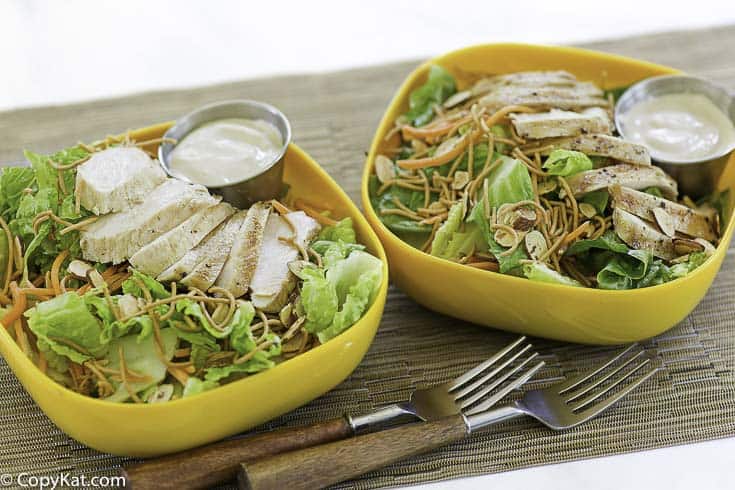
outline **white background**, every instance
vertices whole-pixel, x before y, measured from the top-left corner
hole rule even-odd
[[[668,30],[693,28],[735,22],[735,1],[698,0],[657,2],[642,0],[530,1],[508,0],[407,2],[378,0],[364,2],[209,1],[84,1],[0,0],[0,110],[40,105],[57,104],[163,88],[183,87],[276,74],[323,71],[427,56],[478,42],[509,41],[548,43],[572,43]],[[693,445],[517,471],[504,474],[439,483],[425,488],[474,488],[567,490],[600,489],[735,489],[735,438]]]

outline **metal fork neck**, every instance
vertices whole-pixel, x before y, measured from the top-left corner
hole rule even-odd
[[[387,423],[399,418],[412,417],[416,419],[420,418],[410,403],[400,403],[387,406],[373,412],[356,416],[346,415],[347,420],[354,434],[359,434],[377,428],[381,428]]]
[[[469,433],[472,433],[483,428],[508,420],[527,415],[525,411],[516,404],[512,404],[510,405],[502,406],[495,409],[489,410],[476,414],[466,416]]]

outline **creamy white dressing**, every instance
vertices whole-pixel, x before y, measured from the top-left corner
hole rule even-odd
[[[650,151],[654,159],[669,162],[681,162],[702,161],[723,153],[735,146],[735,129],[732,122],[709,98],[699,94],[680,93],[682,94],[669,94],[645,100],[635,105],[626,113],[619,116],[626,139],[645,145]]]
[[[263,120],[253,120],[241,118],[231,118],[218,120],[202,125],[188,134],[176,145],[169,158],[169,169],[172,175],[185,178],[192,182],[212,187],[223,186],[250,178],[267,169],[279,155],[283,144],[281,133],[273,124]]]

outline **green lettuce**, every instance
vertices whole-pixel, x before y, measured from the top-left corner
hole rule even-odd
[[[356,243],[356,234],[353,227],[352,218],[348,217],[339,221],[336,225],[324,227],[320,232],[318,238],[321,240],[336,242],[340,240],[346,243]]]
[[[456,86],[455,81],[451,74],[443,68],[437,65],[432,65],[429,70],[428,79],[423,85],[411,92],[409,99],[409,109],[405,116],[411,124],[417,127],[422,126],[430,122],[434,117],[434,105],[443,103],[447,98],[456,92]]]
[[[138,283],[141,282],[149,291],[154,299],[165,299],[171,296],[171,294],[165,287],[165,286],[153,278],[136,270],[131,268],[132,275],[130,278],[123,282],[122,287],[123,293],[131,295],[140,298],[145,298],[143,291]]]
[[[456,202],[450,209],[447,218],[437,231],[431,245],[430,254],[436,256],[446,258],[454,258],[447,254],[450,242],[453,237],[458,231],[462,223],[464,212],[464,204],[461,202]]]
[[[332,264],[327,268],[312,266],[307,266],[296,272],[302,282],[299,306],[306,316],[305,329],[312,333],[316,333],[321,341],[325,342],[353,325],[367,309],[375,297],[382,281],[382,261],[367,253],[357,250],[345,258]]]
[[[593,163],[588,156],[583,153],[576,151],[560,149],[556,149],[551,152],[544,163],[542,168],[546,169],[548,174],[566,177],[585,171],[593,169]]]
[[[587,193],[578,200],[581,202],[587,203],[593,206],[599,215],[604,215],[609,199],[609,194],[606,189],[601,189],[603,190],[594,191]]]
[[[238,354],[242,355],[253,350],[256,345],[251,331],[250,326],[255,314],[255,310],[251,302],[239,300],[238,307],[234,314],[230,324],[231,331],[230,336],[230,345]]]
[[[254,374],[261,371],[269,369],[275,366],[275,362],[271,358],[281,355],[281,347],[280,338],[271,332],[267,337],[265,341],[270,341],[274,343],[267,349],[258,351],[248,360],[239,364],[232,364],[225,366],[207,368],[204,381],[210,383],[217,383],[234,375],[243,374]]]
[[[545,264],[538,262],[531,263],[523,264],[523,274],[528,279],[534,281],[571,286],[579,287],[583,286],[579,282],[575,280],[563,275],[556,271],[550,268]]]
[[[527,168],[523,163],[516,159],[502,155],[496,155],[501,160],[500,164],[491,171],[486,180],[488,181],[488,203],[491,209],[493,208],[498,209],[502,204],[519,202],[525,200],[534,200],[532,180]]]
[[[424,192],[404,188],[394,185],[378,196],[378,190],[381,185],[376,176],[372,174],[369,181],[369,193],[371,197],[371,203],[381,221],[392,231],[408,242],[414,244],[424,242],[431,231],[431,226],[419,222],[397,214],[382,214],[383,211],[398,209],[395,200],[399,201],[405,206],[414,211],[423,206],[425,198]]]
[[[109,363],[107,367],[117,370],[121,368],[120,355],[120,349],[122,349],[126,368],[145,379],[128,381],[128,387],[136,394],[159,384],[166,378],[167,366],[159,357],[155,340],[152,335],[143,342],[138,342],[136,335],[129,335],[115,340],[110,343],[110,351],[108,357]],[[171,328],[161,329],[161,339],[163,346],[163,355],[168,360],[172,360],[178,341],[177,334]],[[116,402],[124,402],[130,398],[130,394],[123,384],[119,382],[114,393],[104,400]]]
[[[83,298],[75,293],[69,292],[44,302],[39,303],[33,308],[25,313],[30,330],[51,350],[60,355],[64,356],[77,363],[81,364],[94,358],[102,358],[107,352],[107,346],[101,340],[102,324],[88,309]],[[73,347],[78,345],[83,351]]]
[[[186,384],[184,388],[183,395],[184,398],[199,394],[210,390],[215,388],[220,385],[215,381],[204,381],[196,377],[191,376],[188,379]]]

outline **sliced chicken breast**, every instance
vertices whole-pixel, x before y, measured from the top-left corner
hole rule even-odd
[[[479,80],[473,86],[471,90],[473,96],[477,96],[485,94],[500,87],[511,85],[515,86],[538,87],[571,87],[578,83],[575,77],[571,74],[565,71],[527,71],[493,76]]]
[[[299,247],[307,248],[310,243],[320,230],[320,225],[313,219],[301,211],[297,211],[281,216],[273,214],[269,217],[263,237],[259,261],[251,282],[251,301],[256,308],[266,312],[278,312],[286,303],[296,284],[296,278],[287,267],[289,263],[299,258]]]
[[[93,154],[89,160],[79,166],[77,170],[75,191],[82,206],[97,215],[126,210],[135,204],[142,202],[152,190],[166,180],[166,176],[160,165],[139,148],[131,146],[121,146],[109,148]]]
[[[259,201],[248,209],[245,220],[237,234],[229,255],[215,284],[216,286],[227,290],[236,297],[240,297],[248,291],[257,266],[258,266],[262,240],[271,214],[271,205]]]
[[[553,109],[549,112],[537,113],[525,113],[511,114],[510,119],[518,135],[524,138],[537,139],[573,136],[590,133],[611,134],[611,123],[607,111],[598,107],[594,107],[585,110],[580,113]]]
[[[186,253],[198,244],[217,226],[235,212],[234,208],[226,203],[220,203],[213,206],[201,209],[183,222],[146,245],[134,254],[130,259],[131,265],[145,274],[156,276],[183,257]]]
[[[618,164],[579,173],[568,178],[567,183],[576,198],[590,192],[607,188],[615,183],[625,187],[641,190],[651,187],[655,187],[661,190],[662,194],[669,199],[676,199],[678,192],[677,182],[658,167],[652,166],[643,166],[624,164]]]
[[[620,208],[615,208],[613,212],[613,223],[615,233],[629,246],[634,249],[648,250],[652,252],[654,256],[667,260],[671,260],[677,257],[673,239],[657,230],[651,225],[634,215]]]
[[[162,272],[157,278],[160,281],[168,282],[181,280],[186,286],[192,286],[204,291],[213,285],[223,266],[229,254],[237,234],[245,219],[247,211],[238,211],[214,229],[194,248],[188,252],[178,261]]]
[[[555,149],[563,149],[579,151],[588,155],[608,157],[626,163],[650,166],[651,162],[650,154],[645,146],[630,142],[619,138],[604,134],[584,134],[575,137],[559,138],[539,141],[524,147],[524,151],[534,152],[534,148],[542,148],[541,154],[546,155]]]
[[[588,89],[578,90],[574,87],[528,87],[511,85],[498,88],[481,97],[478,102],[481,107],[487,107],[491,112],[510,105],[521,105],[541,109],[549,109],[554,108],[570,110],[577,110],[589,107],[609,107],[609,101],[600,95],[590,94]]]
[[[615,184],[608,188],[613,201],[613,206],[624,210],[650,222],[658,222],[653,209],[662,209],[671,219],[671,223],[675,231],[694,237],[702,238],[708,241],[713,241],[717,240],[716,225],[716,214],[714,210],[709,213],[694,209],[688,207],[669,200],[660,198],[649,194]]]
[[[202,186],[189,184],[176,179],[167,179],[164,183],[152,190],[142,202],[125,211],[106,215],[101,217],[81,232],[81,246],[84,259],[105,263],[119,263],[128,259],[143,247],[182,222],[201,209],[215,205],[218,201],[208,193],[207,189]]]

